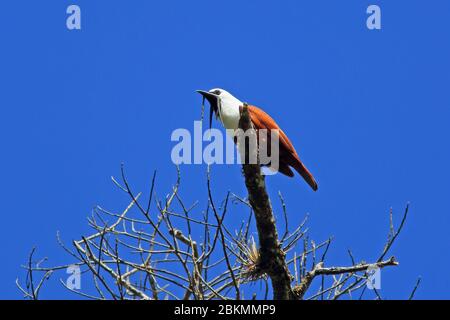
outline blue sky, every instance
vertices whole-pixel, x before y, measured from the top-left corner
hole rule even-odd
[[[319,241],[333,235],[335,240],[329,254],[329,264],[348,264],[347,248],[351,248],[357,260],[375,260],[381,251],[388,231],[388,211],[392,206],[398,223],[407,201],[411,203],[409,220],[392,252],[400,262],[400,267],[383,271],[381,293],[388,298],[407,298],[418,276],[423,277],[417,298],[450,298],[449,252],[450,204],[450,150],[448,146],[450,110],[449,85],[450,80],[449,1],[255,1],[107,1],[20,1],[2,2],[0,17],[0,42],[1,173],[0,194],[2,210],[0,298],[22,298],[14,284],[16,277],[24,275],[20,267],[33,245],[38,247],[38,254],[58,263],[68,258],[56,243],[56,231],[60,230],[64,239],[76,239],[89,231],[86,219],[95,204],[120,211],[129,201],[112,186],[110,175],[118,176],[123,161],[136,190],[147,190],[153,170],[158,169],[158,193],[166,194],[177,176],[170,159],[171,133],[176,128],[193,128],[193,121],[200,118],[201,97],[194,90],[223,87],[243,100],[261,107],[273,116],[291,139],[302,158],[319,181],[319,191],[314,194],[300,178],[290,179],[278,175],[267,179],[270,194],[275,197],[279,189],[284,195],[292,224],[310,213],[311,237]],[[228,190],[244,195],[245,190],[239,166],[213,166],[213,179],[217,197],[223,197]],[[205,165],[182,166],[182,195],[189,200],[205,200]],[[77,3],[82,9],[82,31],[68,31],[65,22],[67,5]],[[382,11],[382,30],[369,31],[366,27],[366,9],[369,4],[379,4]],[[44,298],[70,297],[54,278],[42,294]],[[230,224],[243,220],[238,211],[228,216]]]

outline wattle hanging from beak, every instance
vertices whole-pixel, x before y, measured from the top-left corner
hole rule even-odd
[[[201,94],[205,100],[206,99],[209,102],[210,106],[209,123],[211,129],[212,123],[213,112],[214,113],[217,115],[219,110],[219,96],[213,93],[201,90],[197,90],[197,92]]]

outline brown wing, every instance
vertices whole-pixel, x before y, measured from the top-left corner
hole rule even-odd
[[[315,192],[318,187],[314,178],[307,168],[302,163],[294,147],[286,135],[269,115],[257,107],[253,106],[248,106],[249,114],[255,129],[266,129],[268,130],[275,129],[279,131],[280,165],[280,172],[288,176],[292,176],[288,166],[293,167],[304,179],[311,187]]]

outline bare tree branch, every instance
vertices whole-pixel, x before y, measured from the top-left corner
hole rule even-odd
[[[81,269],[83,282],[92,281],[93,285],[84,290],[73,288],[60,278],[62,288],[78,296],[94,300],[115,299],[155,299],[220,299],[225,300],[250,298],[255,299],[268,299],[270,277],[274,299],[338,299],[346,297],[364,298],[368,276],[367,268],[374,266],[381,268],[398,265],[394,257],[384,260],[404,226],[409,206],[405,211],[398,228],[394,228],[394,220],[391,210],[388,239],[383,248],[381,258],[374,263],[357,263],[349,250],[351,266],[325,266],[332,238],[317,243],[309,239],[306,218],[291,230],[284,200],[280,194],[279,199],[284,221],[283,240],[279,239],[270,201],[259,165],[244,164],[243,168],[249,199],[229,192],[221,202],[215,203],[211,183],[211,172],[207,170],[207,203],[204,210],[199,209],[196,201],[189,207],[179,193],[180,183],[180,172],[177,167],[177,182],[166,197],[159,199],[155,191],[155,173],[151,181],[149,197],[144,206],[141,202],[141,193],[134,193],[122,167],[122,182],[112,179],[119,190],[129,195],[131,202],[124,205],[125,209],[117,213],[97,206],[88,220],[92,232],[71,243],[73,247],[66,246],[57,232],[57,241],[67,255],[68,261],[56,266],[45,266],[47,259],[35,260],[35,248],[30,253],[24,268],[26,272],[24,286],[18,278],[15,284],[25,299],[39,299],[41,292],[51,275],[75,266]],[[248,212],[241,224],[237,226],[226,225],[228,210]],[[242,127],[248,124],[248,114],[240,119]],[[412,299],[420,283],[419,279],[410,295]],[[381,292],[373,291],[376,299],[382,299]],[[318,286],[312,285],[315,278],[321,279]],[[258,243],[251,235],[258,231]],[[211,213],[215,219],[210,221]]]
[[[259,266],[262,271],[268,274],[271,279],[274,295],[274,299],[281,300],[287,300],[292,298],[292,293],[290,284],[291,278],[288,268],[285,261],[285,255],[281,248],[278,238],[278,234],[269,198],[265,186],[265,180],[258,163],[254,164],[244,162],[243,169],[245,178],[245,182],[249,195],[249,201],[254,211],[258,231],[260,250],[260,257]],[[245,103],[241,110],[241,117],[239,123],[239,128],[246,132],[253,131],[252,136],[257,134],[252,125],[248,111],[248,107]],[[248,153],[258,153],[257,149],[245,148]],[[252,159],[251,154],[249,159]]]

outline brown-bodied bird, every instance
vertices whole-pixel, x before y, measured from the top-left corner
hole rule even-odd
[[[275,121],[266,113],[257,107],[249,105],[248,110],[253,125],[256,130],[262,129],[273,130],[278,130],[279,134],[279,167],[278,171],[287,176],[291,177],[295,176],[290,167],[294,168],[304,179],[311,187],[315,191],[319,188],[313,176],[301,161],[294,147],[284,132],[279,127]],[[222,89],[217,88],[209,91],[197,90],[210,104],[210,116],[209,118],[211,127],[213,112],[219,118],[225,128],[235,130],[239,128],[240,110],[243,103],[228,92]]]

